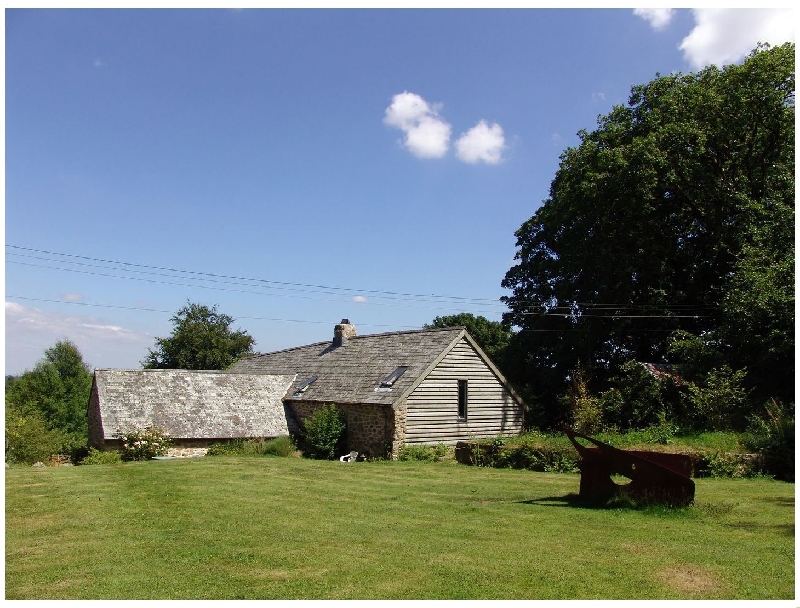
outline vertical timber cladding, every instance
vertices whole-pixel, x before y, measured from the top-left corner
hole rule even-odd
[[[522,430],[523,418],[522,409],[499,379],[466,340],[462,339],[420,384],[407,399],[406,443],[452,443],[461,440],[519,434]],[[459,420],[459,380],[467,380],[467,420]]]

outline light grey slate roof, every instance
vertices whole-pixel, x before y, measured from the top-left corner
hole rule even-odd
[[[286,397],[318,402],[363,403],[393,405],[445,355],[467,333],[464,327],[442,328],[356,336],[348,339],[343,345],[334,348],[330,341],[244,358],[229,369],[229,373],[298,374]],[[407,370],[387,392],[376,392],[382,381],[399,366],[408,366]],[[293,397],[294,391],[305,381],[314,376],[318,378],[300,395]]]
[[[282,400],[295,375],[235,375],[214,371],[97,369],[94,375],[105,439],[110,439],[120,430],[154,425],[169,433],[173,438],[206,439],[251,437],[275,437],[289,434]]]

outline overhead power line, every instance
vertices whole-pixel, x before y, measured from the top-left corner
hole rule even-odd
[[[123,276],[105,273],[68,268],[48,266],[12,260],[6,262],[27,266],[102,277],[145,282],[165,285],[196,288],[235,293],[244,293],[256,295],[268,295],[274,297],[287,297],[317,301],[351,302],[351,300],[322,298],[292,294],[278,293],[266,293],[262,291],[218,287],[207,285],[160,280],[145,277]],[[452,308],[447,308],[432,306],[417,306],[409,304],[370,301],[370,305],[377,306],[388,306],[425,309],[452,312]],[[478,309],[473,309],[477,312],[483,312],[490,314],[497,311],[486,311]],[[443,301],[439,304],[448,304]]]
[[[79,306],[127,310],[142,312],[151,312],[172,314],[176,311],[165,310],[143,307],[136,307],[84,302],[77,302],[39,298],[16,295],[7,295],[6,297],[13,300],[20,300],[73,305]],[[261,320],[278,322],[314,324],[330,325],[330,321],[321,321],[297,319],[290,319],[256,316],[236,316],[235,320]],[[414,326],[387,324],[366,324],[359,324],[368,327],[403,328],[416,329],[419,327]]]
[[[574,315],[566,313],[559,313],[549,312],[545,313],[525,312],[522,315],[544,317],[552,317],[573,318],[577,319],[584,318],[601,318],[620,319],[643,318],[665,318],[669,319],[686,318],[707,318],[707,315],[674,315],[670,314],[658,315],[613,314],[594,314],[582,313]]]
[[[142,312],[151,312],[173,314],[173,311],[143,307],[136,307],[84,302],[77,302],[39,298],[16,295],[6,295],[8,299],[63,304],[78,306],[128,310]],[[236,316],[235,320],[261,320],[275,322],[330,325],[330,321],[324,321],[253,316]],[[521,333],[560,333],[581,332],[581,329],[573,328],[561,328],[559,329],[520,329]],[[373,324],[365,323],[358,326],[365,327],[375,327],[397,329],[419,329],[419,326],[387,324]],[[672,329],[638,329],[636,330],[627,330],[633,333],[644,333],[657,332],[670,333]]]
[[[555,317],[629,319],[660,318],[705,318],[712,307],[687,304],[624,304],[577,302],[549,304],[538,301],[509,299],[516,305],[529,305],[530,309],[509,311],[508,305],[499,300],[435,294],[419,294],[382,290],[329,286],[309,283],[278,281],[254,277],[247,277],[181,269],[165,266],[156,266],[6,244],[7,256],[44,262],[40,264],[7,258],[6,263],[115,279],[140,281],[173,286],[208,289],[227,292],[297,298],[310,300],[348,302],[352,301],[312,296],[354,297],[369,294],[371,305],[422,308],[452,313],[455,306],[469,307],[473,313],[495,314],[507,311],[533,317]],[[422,303],[449,304],[450,308],[418,306]],[[52,264],[64,264],[81,268],[58,266]]]
[[[294,282],[278,281],[254,277],[245,277],[149,265],[93,257],[52,251],[7,244],[7,248],[24,251],[106,264],[115,264],[133,269],[142,269],[149,274],[154,274],[150,271],[163,271],[193,276],[203,280],[212,280],[227,279],[237,281],[243,281],[272,286],[295,287],[309,288],[315,290],[331,290],[335,292],[343,292],[347,294],[360,295],[365,294],[377,296],[390,296],[396,298],[433,298],[439,300],[451,300],[458,302],[483,304],[500,305],[499,301],[494,299],[434,294],[419,294],[382,290],[362,289]],[[64,262],[65,260],[50,260],[54,262]]]

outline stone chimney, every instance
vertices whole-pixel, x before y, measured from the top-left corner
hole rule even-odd
[[[357,336],[356,327],[350,323],[349,319],[342,319],[340,323],[335,326],[334,330],[333,347],[335,348],[341,346],[346,343],[348,339]]]

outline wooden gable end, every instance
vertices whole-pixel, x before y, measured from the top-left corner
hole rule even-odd
[[[467,338],[462,337],[416,387],[406,399],[406,443],[451,443],[472,438],[490,437],[520,434],[523,424],[523,407]],[[459,415],[459,392],[466,390],[466,418]],[[463,386],[459,390],[459,380]]]

